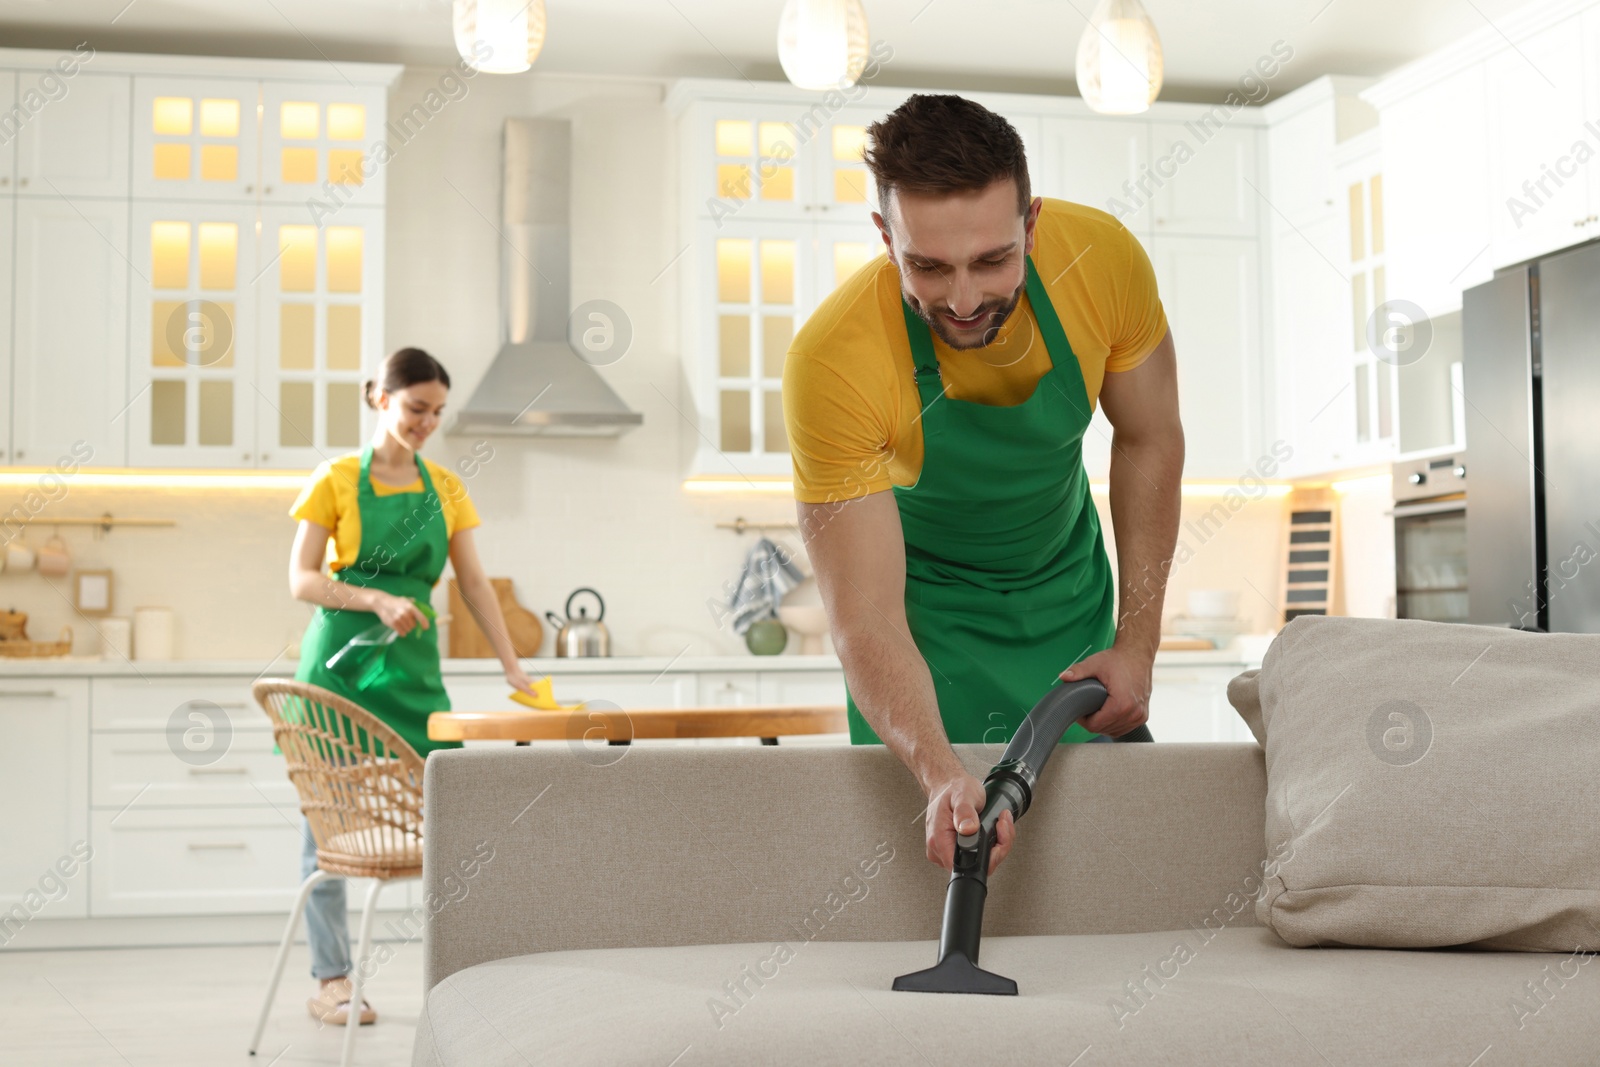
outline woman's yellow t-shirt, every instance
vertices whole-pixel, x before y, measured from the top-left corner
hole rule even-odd
[[[358,485],[360,474],[361,453],[353,453],[319,464],[289,511],[292,518],[316,523],[332,531],[328,564],[330,571],[336,571],[354,562],[359,555],[361,540]],[[481,521],[461,481],[454,473],[424,458],[424,462],[439,498],[448,538],[459,531],[479,526]],[[423,492],[423,484],[420,476],[408,486],[396,488],[372,478],[373,493],[378,496]]]
[[[821,303],[791,343],[785,362],[782,395],[797,500],[808,503],[838,502],[917,482],[923,458],[919,395],[902,310],[899,274],[892,262],[881,256],[852,275]],[[1111,214],[1084,205],[1046,198],[1036,224],[1033,260],[1078,360],[1092,412],[1105,375],[1138,367],[1165,336],[1168,326],[1148,256],[1136,238]],[[1006,407],[1026,400],[1052,364],[1026,294],[992,343],[980,349],[953,351],[934,335],[934,346],[949,398]]]

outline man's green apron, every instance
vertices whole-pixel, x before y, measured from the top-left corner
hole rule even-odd
[[[1115,635],[1114,583],[1082,459],[1081,441],[1090,421],[1090,407],[1079,363],[1030,257],[1026,265],[1026,293],[1052,364],[1027,400],[1012,406],[994,406],[944,397],[932,338],[925,322],[903,304],[922,410],[923,460],[917,484],[894,489],[903,528],[907,563],[905,606],[911,633],[930,670],[943,723],[951,743],[1006,743],[1029,711],[1070,665],[1111,645]],[[848,714],[852,743],[879,742],[851,697]],[[1080,743],[1095,736],[1075,723],[1063,740]]]
[[[378,716],[424,757],[433,749],[461,746],[455,742],[434,742],[427,739],[427,718],[430,712],[449,710],[450,704],[442,683],[437,627],[417,628],[388,646],[381,675],[364,689],[356,690],[353,684],[326,669],[325,662],[355,635],[382,623],[376,613],[319,607],[304,637],[296,679],[329,689]],[[353,586],[372,588],[427,604],[448,558],[449,540],[441,503],[424,463],[416,457],[424,491],[377,496],[373,489],[370,474],[372,451],[369,446],[361,453],[358,498],[362,542],[356,561],[334,573],[334,580]]]

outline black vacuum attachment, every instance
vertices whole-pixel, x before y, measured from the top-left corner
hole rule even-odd
[[[1108,692],[1098,680],[1086,679],[1054,686],[1027,715],[998,763],[985,779],[986,799],[977,834],[957,836],[953,867],[948,885],[939,946],[939,959],[934,967],[895,978],[892,988],[897,991],[1018,995],[1016,981],[979,968],[978,962],[989,858],[995,826],[1003,810],[1010,810],[1017,821],[1028,810],[1038,778],[1049,758],[1072,723],[1100,709]],[[1142,726],[1116,740],[1121,741],[1154,741],[1147,727]]]

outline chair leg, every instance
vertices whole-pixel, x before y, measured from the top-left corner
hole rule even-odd
[[[375,881],[368,892],[362,916],[359,945],[351,981],[351,1000],[347,1012],[348,1018],[341,1059],[341,1067],[349,1067],[353,1053],[355,1038],[360,1022],[364,980],[369,952],[372,926],[376,912],[376,901],[386,882],[380,879]]]
[[[256,1055],[294,936],[312,890],[330,875],[319,869],[314,871],[302,884],[299,890],[280,943],[258,1021],[249,1046],[249,1055]]]

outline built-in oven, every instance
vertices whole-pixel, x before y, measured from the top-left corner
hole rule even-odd
[[[1467,469],[1464,451],[1394,464],[1393,479],[1397,618],[1452,622],[1468,622],[1468,580],[1466,538]]]

